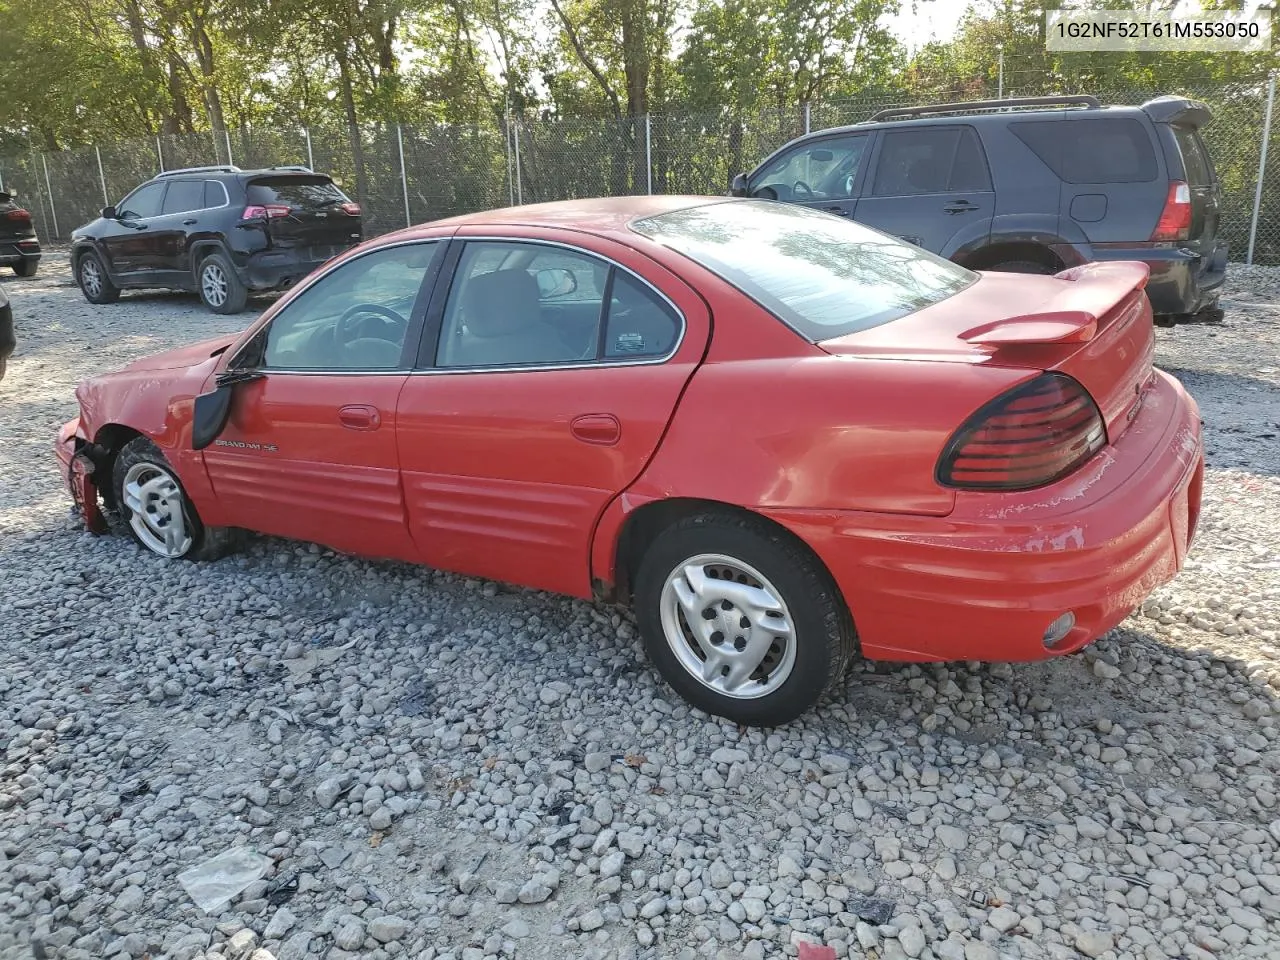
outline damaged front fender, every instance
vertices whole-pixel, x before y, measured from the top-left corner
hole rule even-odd
[[[98,494],[97,477],[104,475],[104,466],[108,462],[105,449],[88,441],[81,432],[79,418],[69,422],[60,430],[55,451],[76,511],[80,514],[87,529],[96,534],[107,533],[108,525],[101,511]]]

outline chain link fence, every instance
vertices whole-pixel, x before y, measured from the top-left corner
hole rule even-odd
[[[302,129],[256,128],[148,138],[56,152],[32,152],[0,158],[0,182],[31,210],[39,237],[46,243],[66,242],[73,230],[162,169],[230,163],[245,169],[302,164],[331,175],[363,206],[367,236],[427,221],[487,208],[581,197],[628,194],[724,194],[734,174],[748,170],[783,143],[808,131],[864,121],[881,109],[939,102],[937,92],[928,97],[879,96],[786,106],[745,117],[727,111],[621,119],[506,117],[484,126],[400,126],[392,124]],[[1253,262],[1280,264],[1280,123],[1270,125],[1266,167],[1262,164],[1264,129],[1275,86],[1262,82],[1207,82],[1181,86],[1175,92],[1208,102],[1215,116],[1202,132],[1222,183],[1224,198],[1220,230],[1230,245],[1232,260],[1245,261],[1252,243]],[[1110,103],[1139,104],[1170,90],[1140,87],[1079,90],[1067,77],[1030,78],[1004,87],[1004,97],[1089,92]],[[982,92],[958,87],[954,99],[969,100]]]

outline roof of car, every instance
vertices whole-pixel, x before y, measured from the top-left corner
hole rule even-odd
[[[422,227],[475,225],[480,224],[561,227],[604,233],[624,231],[629,223],[642,218],[696,206],[735,201],[731,198],[719,196],[674,195],[640,195],[558,201],[488,210],[432,221]]]
[[[795,139],[800,140],[849,132],[859,132],[906,125],[913,126],[969,124],[986,124],[1057,118],[1067,115],[1093,118],[1137,115],[1142,113],[1141,107],[1121,106],[1106,106],[1092,109],[1066,108],[1053,108],[1011,111],[992,110],[920,116],[906,116],[876,121],[864,121],[853,124],[816,130]]]

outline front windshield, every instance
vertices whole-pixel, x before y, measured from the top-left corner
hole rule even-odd
[[[630,227],[638,233],[679,252],[727,280],[809,340],[816,342],[888,323],[954,295],[977,280],[977,274],[922,249],[849,220],[801,206],[757,200],[734,200],[687,208],[635,221]]]

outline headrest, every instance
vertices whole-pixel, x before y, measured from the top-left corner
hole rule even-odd
[[[538,316],[540,306],[538,285],[534,277],[523,269],[504,269],[470,277],[465,283],[461,306],[468,334],[480,337],[494,337],[506,335],[519,330]]]

